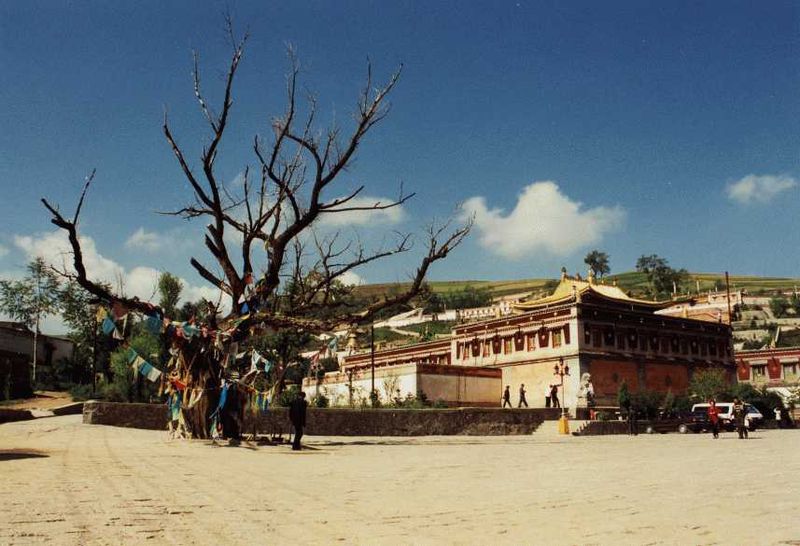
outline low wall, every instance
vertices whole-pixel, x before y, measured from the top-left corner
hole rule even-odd
[[[34,419],[33,414],[28,410],[8,409],[4,409],[0,408],[0,423],[4,423]]]
[[[362,410],[330,408],[326,409],[308,408],[305,433],[309,435],[332,436],[411,436],[434,435],[499,435],[532,434],[544,420],[556,420],[560,414],[558,409],[519,409],[477,408],[411,410],[390,409]],[[89,401],[84,404],[83,423],[161,430],[167,429],[167,411],[165,405],[149,404],[127,404]],[[259,433],[289,432],[291,428],[287,408],[275,408],[257,418],[247,413],[243,429],[244,433],[252,432],[255,427]]]
[[[627,421],[609,420],[611,421],[591,421],[573,434],[580,436],[627,434],[629,433],[629,424]],[[637,420],[637,432],[641,434],[650,432],[657,433],[661,433],[678,432],[678,427],[682,421],[678,420],[659,420],[655,421],[641,420]]]
[[[84,402],[76,402],[57,407],[51,410],[53,414],[57,416],[69,415],[73,415],[82,414]]]

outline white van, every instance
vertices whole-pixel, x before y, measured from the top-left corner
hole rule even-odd
[[[719,410],[720,427],[726,430],[731,431],[735,430],[735,422],[733,412],[733,402],[717,402],[716,405]],[[763,421],[764,417],[759,410],[750,404],[745,404],[746,413],[745,418],[745,425],[748,430],[752,431],[757,429]],[[708,402],[692,405],[692,411],[699,410],[707,410],[709,406]]]

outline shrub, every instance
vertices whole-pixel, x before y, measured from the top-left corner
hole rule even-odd
[[[631,398],[629,390],[626,381],[623,380],[619,388],[618,393],[618,404],[621,410],[625,412],[631,407]]]
[[[92,398],[92,386],[88,385],[72,384],[68,390],[70,394],[74,401],[84,401]]]
[[[323,394],[319,394],[312,399],[312,405],[317,408],[325,408],[329,407],[330,403],[329,399]]]
[[[650,391],[641,391],[632,395],[631,400],[631,405],[642,419],[655,419],[658,415],[659,408],[662,401],[662,395],[658,393]]]
[[[377,390],[372,390],[369,395],[370,403],[373,408],[379,408],[381,405],[380,398],[378,393]]]
[[[291,385],[280,393],[276,402],[276,405],[283,407],[288,407],[291,403],[296,397],[300,389],[295,385]]]
[[[442,399],[438,399],[433,403],[433,407],[436,408],[441,409],[448,408],[448,406],[446,402]]]
[[[705,401],[711,398],[718,399],[722,395],[729,391],[730,386],[724,375],[723,370],[712,369],[707,370],[700,370],[696,371],[689,386],[689,392],[700,400]]]

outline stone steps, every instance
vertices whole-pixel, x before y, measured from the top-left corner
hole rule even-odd
[[[572,432],[574,432],[586,425],[590,421],[570,419],[569,422],[569,427],[570,435],[564,435],[559,432],[559,420],[548,420],[543,422],[537,429],[534,434],[535,437],[540,438],[565,438],[570,437]]]

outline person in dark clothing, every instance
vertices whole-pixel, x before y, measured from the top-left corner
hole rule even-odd
[[[748,431],[745,422],[746,413],[747,413],[745,404],[738,398],[734,398],[733,407],[733,415],[735,424],[739,439],[748,439]]]
[[[523,403],[526,408],[529,406],[526,400],[526,392],[524,384],[521,384],[519,391],[519,398],[518,407],[522,408]]]
[[[629,435],[638,435],[638,429],[637,412],[635,407],[631,405],[628,409],[628,417]]]
[[[295,399],[290,403],[289,414],[290,420],[295,430],[295,434],[292,449],[297,450],[301,450],[301,439],[303,435],[303,431],[306,421],[306,412],[308,403],[305,399],[305,393],[300,391]]]
[[[506,386],[504,391],[502,401],[503,399],[502,407],[505,409],[506,405],[509,407],[513,407],[513,406],[510,401],[510,386]]]
[[[552,385],[551,387],[550,396],[551,400],[551,404],[553,408],[560,408],[560,402],[558,396],[558,385]]]

